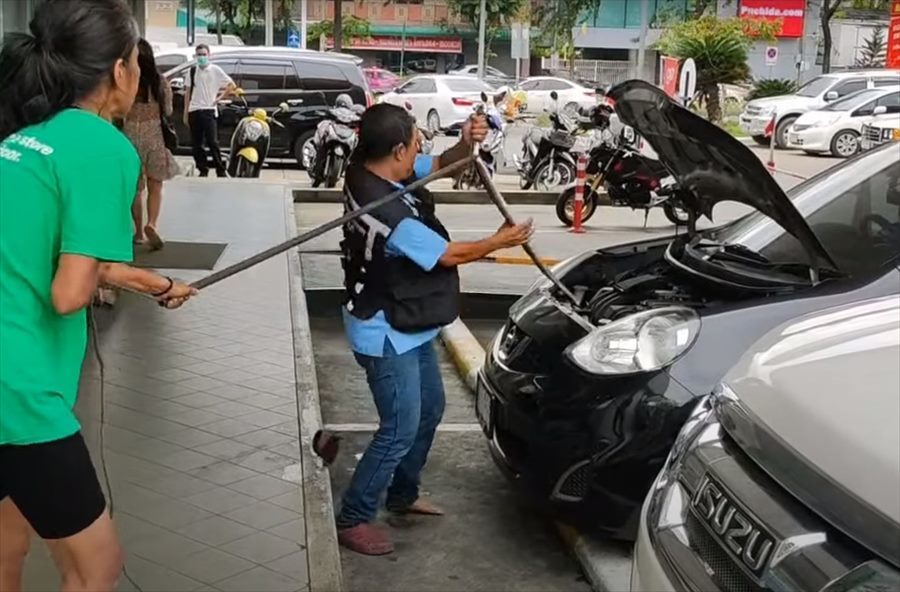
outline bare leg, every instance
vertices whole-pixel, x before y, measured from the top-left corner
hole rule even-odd
[[[148,213],[148,222],[143,231],[150,246],[154,250],[160,249],[164,246],[164,242],[159,233],[157,227],[161,207],[162,195],[162,190],[163,182],[149,178],[147,179],[148,193],[147,207]]]
[[[0,592],[21,592],[24,562],[30,546],[30,526],[13,501],[8,497],[0,503]]]
[[[132,215],[134,227],[134,242],[137,243],[143,242],[144,238],[143,227],[143,190],[141,188],[136,194],[132,204]]]
[[[94,523],[78,534],[62,539],[46,541],[62,575],[61,592],[112,592],[116,587],[123,565],[123,555],[114,526],[108,511],[104,512]]]

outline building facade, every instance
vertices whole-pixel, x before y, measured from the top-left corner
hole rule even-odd
[[[0,43],[8,32],[26,32],[33,13],[36,7],[45,0],[0,0]],[[125,0],[131,6],[142,35],[146,26],[146,0]]]

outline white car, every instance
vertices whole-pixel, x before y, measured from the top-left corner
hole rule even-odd
[[[802,150],[808,153],[830,153],[835,156],[845,158],[855,155],[859,150],[859,140],[863,125],[870,122],[875,115],[876,110],[887,113],[900,113],[900,86],[868,89],[860,91],[830,104],[822,109],[808,112],[800,116],[788,130],[788,147]]]
[[[740,116],[739,123],[742,130],[760,144],[768,146],[769,140],[766,130],[774,116],[776,121],[775,140],[777,148],[786,148],[788,130],[803,113],[822,108],[828,104],[851,94],[865,89],[900,85],[900,70],[864,70],[835,73],[815,77],[802,86],[795,94],[771,97],[749,101]]]
[[[555,91],[558,96],[559,105],[567,111],[574,111],[581,107],[593,107],[597,105],[597,95],[596,91],[562,78],[550,77],[531,77],[521,83],[518,88],[527,95],[526,112],[539,114],[550,109],[552,105],[551,92]]]
[[[477,78],[458,75],[424,75],[414,77],[393,91],[383,95],[380,101],[406,108],[407,102],[411,107],[411,112],[419,123],[423,123],[432,132],[459,127],[471,115],[476,104],[480,102],[482,92],[494,92],[490,86]]]

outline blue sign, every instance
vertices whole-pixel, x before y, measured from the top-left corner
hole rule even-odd
[[[299,32],[293,29],[288,31],[287,42],[287,46],[291,48],[300,48],[300,39]]]

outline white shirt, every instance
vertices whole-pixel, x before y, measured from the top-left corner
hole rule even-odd
[[[217,110],[216,100],[221,90],[233,82],[232,78],[225,73],[222,68],[214,64],[209,64],[206,68],[196,67],[195,72],[194,88],[192,88],[190,70],[186,76],[185,85],[192,90],[189,108],[190,112],[201,110]]]

